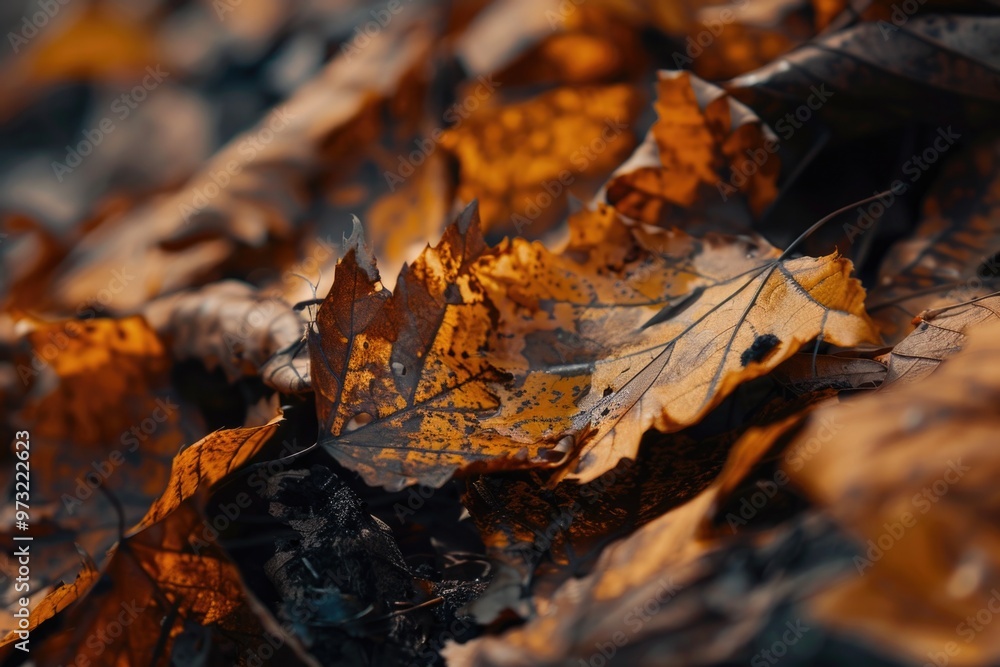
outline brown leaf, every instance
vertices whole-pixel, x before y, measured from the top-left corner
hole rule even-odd
[[[485,475],[472,480],[462,501],[476,523],[491,559],[517,570],[519,577],[513,600],[489,599],[490,604],[517,604],[529,589],[536,595],[541,595],[567,578],[585,573],[604,547],[695,496],[711,484],[721,467],[736,435],[728,432],[715,437],[698,439],[683,433],[649,437],[634,462],[627,459],[591,482],[584,484],[568,481],[552,486],[542,472],[531,472]],[[488,592],[477,601],[474,607],[481,623],[494,619],[480,612],[487,597],[496,598]]]
[[[240,467],[256,454],[272,435],[283,418],[280,413],[264,425],[243,428],[225,429],[214,432],[179,453],[175,458],[166,490],[152,504],[143,519],[127,532],[133,535],[162,520],[177,508],[200,491],[204,493],[213,485]]]
[[[699,606],[716,606],[695,591],[684,600],[685,590],[710,574],[715,565],[709,557],[717,545],[705,523],[721,492],[736,485],[765,455],[777,435],[786,431],[796,420],[795,416],[762,429],[752,429],[736,445],[717,481],[689,502],[652,521],[631,536],[606,548],[593,568],[593,573],[582,579],[566,581],[549,599],[536,599],[539,615],[524,625],[497,636],[478,639],[461,646],[451,645],[444,651],[450,665],[566,665],[589,661],[606,641],[613,642],[616,665],[660,665],[667,654],[682,664],[695,664],[691,658],[685,659],[677,645],[691,644],[683,638],[699,627],[689,623],[700,616]],[[762,595],[734,600],[755,628],[759,620],[752,620],[771,605],[771,597]],[[735,631],[741,634],[749,631],[737,625]],[[718,661],[719,651],[708,651]]]
[[[716,236],[699,241],[678,232],[631,230],[607,208],[577,216],[572,224],[605,229],[605,238],[590,245],[571,245],[560,255],[518,238],[488,250],[481,239],[474,211],[467,211],[436,248],[429,249],[401,275],[394,294],[382,289],[373,260],[357,239],[338,268],[332,290],[318,313],[316,334],[310,342],[312,379],[317,392],[322,445],[371,483],[395,488],[418,482],[439,486],[457,470],[548,466],[572,459],[572,476],[589,482],[636,453],[641,435],[651,426],[669,433],[696,422],[740,383],[766,373],[816,336],[844,346],[876,339],[863,308],[863,289],[849,277],[850,263],[834,256],[785,260],[775,251]],[[588,239],[586,231],[575,231],[574,239]]]
[[[646,69],[648,57],[639,46],[641,28],[647,23],[647,11],[630,14],[603,2],[567,4],[559,0],[500,0],[487,7],[457,39],[456,54],[473,78],[490,74],[507,85],[537,84],[578,85],[619,82],[626,79],[639,80]]]
[[[996,363],[999,355],[1000,325],[993,323],[974,330],[966,347],[934,373],[933,379],[818,410],[791,446],[820,442],[787,471],[805,491],[855,537],[858,548],[853,571],[816,599],[812,610],[825,623],[844,632],[858,633],[911,660],[920,661],[952,642],[962,648],[949,656],[952,664],[987,664],[1000,658],[1000,634],[973,631],[966,620],[985,607],[999,581],[997,516],[995,436],[998,427],[996,406],[1000,390],[994,374],[982,372]],[[831,435],[828,424],[838,426]]]
[[[924,312],[916,329],[896,345],[888,356],[888,373],[885,384],[899,387],[920,381],[936,370],[941,363],[964,347],[969,331],[1000,318],[1000,297],[985,297],[971,302]]]
[[[40,665],[70,664],[85,659],[92,665],[168,665],[175,658],[196,647],[208,664],[268,664],[313,664],[304,659],[297,644],[247,592],[238,571],[218,545],[191,542],[203,533],[202,516],[187,502],[162,522],[150,527],[117,545],[103,579],[108,585],[97,585],[97,576],[91,567],[86,568],[74,584],[53,591],[40,608],[58,605],[64,611],[46,624],[59,624],[55,634],[38,646],[32,646],[32,657]],[[195,654],[186,657],[193,662],[199,657]]]
[[[922,16],[905,13],[906,21],[856,22],[842,30],[829,32],[756,70],[730,80],[724,87],[735,97],[755,110],[762,118],[774,122],[774,129],[783,136],[797,134],[803,124],[786,115],[811,102],[811,125],[835,126],[844,136],[859,136],[896,124],[901,120],[920,120],[945,126],[961,119],[972,125],[991,127],[1000,101],[1000,89],[995,86],[998,57],[991,47],[1000,28],[1000,17],[948,14]],[[857,15],[848,10],[847,19]]]
[[[728,95],[725,91],[686,72],[678,71],[661,71],[658,77],[656,110],[658,117],[643,145],[631,159],[619,167],[606,187],[606,200],[627,217],[653,224],[675,224],[680,210],[698,206],[698,211],[719,208],[732,197],[744,197],[753,215],[759,215],[775,197],[780,161],[774,153],[777,149],[777,138],[750,109]]]
[[[201,289],[182,292],[153,300],[143,308],[143,314],[160,337],[171,349],[172,356],[177,360],[200,359],[210,371],[221,366],[230,382],[261,373],[274,388],[287,393],[295,393],[308,386],[308,377],[295,372],[306,372],[303,364],[296,365],[285,358],[267,363],[280,351],[285,351],[304,341],[305,323],[280,297],[263,293],[244,283],[236,281],[215,282]],[[280,367],[284,372],[262,372]]]
[[[568,192],[587,199],[635,146],[632,127],[641,103],[641,96],[627,85],[605,87],[563,88],[548,92],[521,103],[505,105],[491,104],[488,98],[477,111],[441,136],[441,145],[457,157],[460,165],[460,179],[457,196],[464,201],[479,200],[485,230],[495,234],[513,233],[539,236],[564,216]]]
[[[1000,140],[983,145],[975,145],[949,159],[924,203],[918,225],[911,237],[897,243],[890,249],[880,269],[878,282],[872,292],[871,312],[890,343],[901,341],[912,329],[912,320],[922,311],[969,300],[996,291],[1000,283],[1000,267],[997,263],[1000,246],[1000,177],[997,170],[1000,160]],[[853,226],[853,236],[867,232],[859,226]]]
[[[31,431],[32,451],[32,505],[51,505],[57,521],[76,535],[70,534],[97,561],[118,537],[118,511],[125,513],[120,519],[127,525],[139,520],[166,485],[173,456],[200,433],[201,420],[170,384],[170,361],[162,343],[142,317],[118,319],[100,318],[87,321],[73,320],[36,325],[23,341],[26,346],[17,366],[22,380],[31,383],[17,423]]]
[[[50,619],[61,613],[65,609],[87,594],[98,581],[101,575],[96,565],[87,553],[81,551],[77,555],[83,562],[83,567],[73,582],[69,584],[59,581],[45,596],[40,602],[31,609],[27,627],[17,629],[29,633]],[[30,638],[19,634],[17,630],[12,630],[0,640],[0,648],[27,638],[30,646]]]
[[[117,286],[107,310],[114,313],[135,312],[150,298],[192,286],[219,271],[238,250],[248,253],[270,244],[267,252],[255,255],[260,263],[273,261],[273,249],[279,239],[287,243],[310,193],[310,186],[319,174],[342,166],[369,134],[364,128],[430,46],[430,34],[425,24],[398,20],[387,26],[358,57],[342,54],[290,98],[263,117],[256,126],[232,139],[179,190],[144,203],[108,220],[79,239],[48,283],[19,285],[15,292],[19,304],[69,311],[91,301],[100,290],[107,288],[115,269],[131,277]]]
[[[875,360],[850,356],[823,355],[800,353],[793,356],[774,370],[773,377],[794,392],[800,393],[830,389],[844,390],[876,387],[882,384],[887,372],[886,366]]]

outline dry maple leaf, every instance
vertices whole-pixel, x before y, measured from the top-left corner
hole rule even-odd
[[[618,169],[605,188],[606,200],[630,218],[654,224],[675,224],[685,209],[718,208],[730,198],[744,197],[754,215],[759,215],[777,194],[776,181],[781,162],[776,155],[777,137],[751,110],[719,88],[683,71],[661,71],[658,76],[656,109],[658,118],[638,152]]]
[[[816,336],[843,346],[877,339],[863,308],[863,289],[849,276],[850,262],[838,257],[786,259],[774,250],[716,235],[700,241],[677,231],[630,229],[608,207],[574,216],[574,242],[558,256],[540,244],[515,239],[487,249],[474,210],[466,211],[440,242],[403,271],[393,295],[382,287],[373,260],[357,234],[338,268],[331,293],[320,308],[309,348],[323,447],[371,483],[395,489],[416,482],[439,486],[457,470],[547,466],[574,459],[573,477],[588,482],[635,454],[642,434],[651,427],[671,432],[696,422],[740,383],[765,374]],[[602,230],[588,236],[588,225]]]
[[[63,623],[41,646],[32,647],[32,657],[39,665],[82,664],[85,658],[93,666],[146,665],[164,666],[171,663],[171,655],[214,664],[316,664],[304,659],[296,641],[282,630],[261,605],[248,594],[236,567],[215,542],[193,547],[191,540],[201,537],[204,527],[201,515],[190,502],[180,505],[168,518],[123,541],[113,551],[108,567],[102,577],[88,564],[75,583],[55,590],[42,604],[41,611],[53,607],[64,611],[48,623]],[[7,636],[3,643],[16,642],[16,635]],[[108,585],[97,585],[99,578]]]

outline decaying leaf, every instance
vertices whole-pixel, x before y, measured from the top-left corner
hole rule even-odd
[[[741,382],[761,376],[817,336],[844,346],[878,339],[863,309],[863,289],[849,277],[850,262],[834,256],[786,260],[775,251],[719,236],[700,241],[682,233],[629,228],[609,209],[577,215],[573,225],[600,225],[606,232],[604,240],[569,246],[560,256],[519,238],[488,249],[483,242],[474,210],[467,211],[442,240],[403,272],[393,295],[382,289],[374,262],[357,236],[337,270],[333,288],[319,312],[309,350],[322,432],[321,444],[370,483],[396,488],[417,482],[439,486],[457,470],[543,466],[575,461],[569,473],[589,482],[636,453],[641,435],[651,427],[670,432],[697,421]]]
[[[803,582],[791,579],[761,589],[761,595],[734,598],[721,581],[715,599],[705,597],[700,587],[706,579],[732,577],[741,574],[719,564],[725,557],[706,523],[721,494],[733,488],[760,461],[778,435],[788,430],[795,417],[747,433],[736,445],[717,481],[689,502],[661,516],[626,539],[606,548],[589,576],[564,583],[549,599],[538,599],[538,617],[497,637],[490,637],[446,649],[448,665],[570,665],[600,653],[600,647],[609,642],[616,650],[606,658],[614,665],[661,665],[665,657],[686,664],[708,663],[730,657],[759,629],[762,613],[769,611],[776,597],[786,596]],[[711,624],[694,625],[694,619],[703,620],[713,612],[730,616],[721,628],[713,629]],[[700,636],[696,639],[690,635],[698,627]]]
[[[23,340],[26,346],[17,364],[22,381],[29,382],[23,407],[17,416],[19,428],[30,428],[33,450],[32,500],[38,505],[51,504],[56,520],[73,532],[63,537],[76,540],[98,562],[118,536],[119,511],[126,525],[138,521],[166,486],[173,457],[200,433],[200,419],[170,384],[170,361],[164,345],[142,317],[120,319],[67,320],[36,326]]]
[[[840,390],[860,389],[864,387],[873,388],[882,384],[886,377],[887,367],[878,361],[861,357],[825,355],[801,353],[795,355],[774,370],[773,377],[796,393],[817,391],[830,388]]]
[[[751,110],[719,88],[683,71],[661,71],[658,76],[656,109],[658,118],[639,151],[618,168],[606,188],[606,200],[628,217],[653,224],[677,224],[679,215],[698,204],[698,211],[716,212],[731,198],[745,198],[751,212],[758,216],[777,194],[776,181],[780,166],[777,137]]]
[[[955,159],[950,159],[923,205],[920,223],[911,237],[897,243],[889,252],[880,269],[879,281],[872,294],[872,313],[889,342],[898,342],[912,330],[912,320],[922,311],[965,301],[997,291],[1000,286],[1000,265],[996,262],[1000,251],[1000,179],[994,169],[1000,162],[1000,142],[994,141],[990,144],[970,147]],[[856,226],[852,231],[855,236],[869,231]]]
[[[245,253],[264,246],[268,239],[289,239],[312,181],[329,163],[349,154],[365,133],[356,134],[383,101],[394,93],[414,62],[429,46],[430,35],[422,22],[395,21],[356,58],[343,53],[285,103],[277,106],[254,127],[233,139],[181,188],[169,195],[159,197],[103,222],[73,246],[49,282],[18,285],[17,304],[36,307],[41,303],[59,310],[70,311],[89,301],[114,278],[113,270],[130,276],[116,291],[108,308],[115,313],[135,312],[148,299],[191,286],[218,271],[238,249]],[[267,254],[258,256],[259,261],[273,261]]]
[[[31,610],[27,628],[18,626],[5,635],[0,641],[0,655],[3,655],[3,648],[26,638],[30,640],[30,634],[26,637],[20,634],[18,630],[28,633],[55,616],[84,596],[96,584],[100,577],[100,573],[97,567],[85,551],[77,554],[83,562],[83,566],[76,578],[72,583],[67,584],[61,581]]]
[[[304,321],[280,297],[261,293],[249,285],[235,281],[223,281],[199,290],[181,292],[151,301],[143,310],[144,316],[160,337],[170,347],[172,356],[178,360],[199,359],[211,370],[220,366],[230,381],[249,375],[263,374],[272,385],[288,393],[300,392],[308,383],[307,369],[287,358],[274,359],[279,352],[288,352],[304,339]]]
[[[264,425],[216,431],[182,451],[175,457],[166,490],[153,502],[145,516],[127,534],[133,535],[160,521],[200,491],[205,492],[210,486],[224,478],[252,458],[273,434],[278,424],[283,418],[279,411],[278,415]]]
[[[965,348],[936,370],[932,378],[817,411],[790,447],[818,441],[800,466],[788,468],[793,480],[855,537],[858,547],[853,570],[813,602],[812,611],[825,623],[846,632],[859,633],[917,662],[945,650],[952,665],[988,664],[1000,658],[1000,634],[978,631],[970,620],[989,603],[998,582],[996,515],[998,508],[993,481],[997,464],[996,447],[998,386],[995,375],[981,372],[998,361],[1000,326],[992,322],[974,329]],[[838,426],[834,434],[823,437],[820,431],[833,421]]]
[[[570,577],[585,573],[604,547],[691,498],[710,485],[723,463],[735,436],[727,432],[710,439],[696,439],[684,433],[650,437],[635,461],[626,460],[586,485],[567,480],[552,487],[544,473],[524,472],[482,476],[471,481],[463,501],[479,528],[490,557],[518,573],[515,589],[507,592],[510,598],[488,592],[477,601],[473,608],[482,622],[494,620],[486,605],[519,607],[529,589],[539,594]]]
[[[598,88],[564,88],[549,92],[525,102],[511,105],[490,104],[490,92],[483,83],[476,93],[486,97],[478,111],[441,137],[441,145],[458,157],[461,173],[457,196],[464,201],[479,200],[485,230],[489,232],[539,236],[564,215],[567,193],[574,192],[581,197],[593,192],[635,146],[633,124],[642,100],[633,88],[622,85]]]
[[[1000,297],[985,297],[964,303],[925,312],[918,317],[919,323],[911,333],[894,347],[888,357],[888,373],[885,385],[901,386],[920,381],[935,370],[946,359],[964,347],[969,331],[1000,318]]]
[[[32,647],[32,657],[40,664],[79,664],[86,659],[90,665],[171,665],[171,652],[194,663],[247,665],[264,664],[317,664],[303,658],[297,644],[246,592],[238,571],[217,544],[203,542],[204,522],[190,503],[183,504],[166,519],[123,541],[114,551],[107,569],[99,579],[91,568],[85,569],[75,584],[53,591],[46,603],[66,607],[70,600],[67,592],[71,591],[76,601],[49,623],[61,622],[60,628],[39,647]]]
[[[456,55],[473,77],[492,74],[500,81],[514,85],[546,84],[575,85],[610,83],[629,78],[639,79],[647,66],[648,58],[638,46],[644,16],[630,17],[616,7],[603,6],[598,2],[567,4],[559,0],[500,0],[489,4],[460,36],[456,45]],[[673,8],[659,5],[653,8],[671,12]],[[511,24],[519,27],[516,31],[510,29]]]
[[[730,80],[724,86],[733,96],[754,109],[761,118],[775,122],[775,129],[794,135],[805,124],[793,115],[803,103],[813,112],[810,117],[855,136],[897,123],[901,119],[916,118],[945,127],[958,121],[991,126],[1000,98],[1000,90],[995,85],[998,55],[988,47],[1000,28],[1000,19],[995,16],[966,16],[954,14],[915,15],[904,12],[905,20],[867,21],[845,26],[844,30],[829,32],[758,69]],[[784,119],[784,124],[779,128],[776,119]]]

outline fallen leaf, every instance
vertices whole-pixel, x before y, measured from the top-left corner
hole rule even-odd
[[[232,260],[234,252],[250,253],[279,238],[288,241],[315,178],[333,165],[340,167],[369,133],[359,131],[395,91],[414,63],[429,47],[430,37],[423,23],[396,21],[356,58],[342,54],[286,102],[275,107],[252,128],[235,137],[181,188],[170,194],[158,197],[108,220],[79,240],[47,282],[15,285],[16,304],[72,311],[106,287],[117,269],[131,277],[118,287],[107,309],[115,313],[135,312],[150,298],[192,286]],[[273,261],[271,250],[257,256],[259,262]]]
[[[985,297],[968,303],[945,307],[932,312],[924,312],[916,328],[893,348],[887,359],[888,373],[884,386],[905,386],[922,380],[936,370],[944,360],[956,353],[964,347],[969,331],[1000,318],[1000,297]]]
[[[374,262],[357,233],[339,266],[332,290],[319,311],[310,343],[311,365],[321,427],[320,444],[370,483],[396,489],[417,482],[439,487],[457,470],[550,466],[573,460],[572,476],[586,483],[614,467],[622,459],[635,457],[641,435],[652,426],[667,433],[696,422],[740,383],[765,374],[816,336],[843,346],[877,339],[863,308],[863,289],[848,277],[851,263],[835,256],[786,260],[775,251],[716,236],[700,241],[679,232],[631,230],[606,208],[574,218],[581,227],[596,219],[608,232],[602,243],[570,247],[557,256],[540,245],[515,238],[489,250],[483,243],[474,210],[466,211],[435,248],[429,249],[401,275],[394,295],[382,288]],[[774,330],[776,311],[783,326]]]
[[[210,370],[221,367],[232,383],[241,377],[257,375],[267,363],[269,370],[279,365],[274,356],[304,341],[305,321],[280,297],[260,292],[247,284],[236,281],[221,281],[200,289],[181,292],[150,301],[143,309],[144,316],[170,350],[173,358],[178,360],[199,359]],[[300,392],[308,383],[308,378],[292,374],[296,365],[290,364],[287,375],[264,375],[274,386],[288,393]]]
[[[818,441],[788,472],[812,499],[854,536],[858,549],[853,561],[855,569],[812,602],[813,613],[824,623],[843,632],[857,633],[910,660],[921,661],[955,644],[960,650],[948,652],[951,665],[987,664],[1000,658],[1000,634],[974,631],[968,620],[989,603],[992,590],[1000,584],[1000,565],[995,558],[999,538],[992,518],[998,510],[994,491],[997,384],[993,375],[981,372],[999,357],[1000,326],[991,322],[973,331],[965,348],[944,363],[930,378],[815,412],[790,447]],[[825,438],[820,430],[833,421],[838,428]]]
[[[225,429],[214,432],[179,453],[174,459],[170,477],[165,490],[152,504],[142,520],[128,531],[127,535],[133,535],[159,522],[200,491],[205,492],[214,484],[232,473],[254,456],[273,434],[283,418],[280,413],[264,425],[243,428]]]
[[[16,418],[20,428],[30,428],[32,445],[32,506],[51,505],[56,521],[72,531],[69,537],[78,541],[93,558],[99,561],[118,536],[119,511],[125,524],[138,521],[166,486],[173,456],[203,428],[198,417],[170,384],[170,361],[163,344],[142,317],[71,320],[36,325],[24,338],[25,349],[16,366],[23,382],[29,383],[23,406]]]
[[[872,133],[910,118],[946,127],[950,123],[963,122],[975,126],[990,126],[1000,101],[1000,89],[994,85],[999,61],[991,46],[1000,27],[998,17],[934,14],[925,16],[905,14],[905,21],[861,22],[818,38],[756,70],[737,77],[723,84],[728,93],[754,110],[784,136],[797,134],[804,123],[793,115],[805,105],[812,126],[818,122],[838,129],[845,137]]]
[[[40,664],[80,664],[81,658],[91,665],[171,665],[171,653],[187,645],[186,634],[195,634],[201,655],[189,655],[188,660],[206,660],[208,664],[310,664],[294,641],[246,591],[238,571],[216,543],[192,547],[190,539],[203,533],[202,516],[189,504],[183,504],[163,522],[150,527],[118,544],[100,581],[92,568],[86,568],[74,584],[53,591],[42,606],[57,605],[66,610],[46,623],[61,623],[55,633],[39,646],[32,648],[33,659]]]
[[[758,216],[777,194],[776,182],[781,162],[776,155],[777,137],[751,110],[719,88],[683,71],[661,71],[658,76],[656,109],[658,118],[640,150],[617,169],[605,189],[605,198],[619,211],[630,218],[653,224],[676,224],[683,219],[683,210],[697,206],[696,215],[712,214],[732,197],[745,201],[753,215]]]
[[[870,311],[889,342],[900,342],[912,329],[912,320],[922,311],[969,300],[996,291],[1000,284],[1000,265],[996,262],[1000,249],[1000,225],[997,221],[1000,204],[1000,179],[994,169],[1000,162],[1000,142],[994,141],[984,145],[972,146],[948,161],[923,204],[919,224],[910,237],[896,243],[889,251],[880,268],[878,281],[872,292]],[[852,226],[853,237],[868,232],[863,226],[870,216]]]
[[[561,88],[516,104],[502,105],[485,101],[472,115],[444,133],[440,140],[443,147],[456,156],[460,166],[460,177],[457,196],[464,201],[478,199],[485,231],[497,236],[514,231],[519,235],[540,236],[565,214],[567,193],[573,192],[582,198],[594,192],[635,145],[633,126],[642,100],[631,86],[618,85],[605,87]]]

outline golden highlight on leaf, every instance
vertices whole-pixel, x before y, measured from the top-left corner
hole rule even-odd
[[[211,433],[201,440],[180,452],[175,458],[166,490],[155,500],[142,520],[128,532],[133,535],[162,520],[199,491],[204,491],[240,467],[256,454],[272,435],[283,418],[280,413],[264,425],[243,428],[225,429]]]
[[[560,88],[520,103],[504,105],[474,97],[477,111],[441,136],[441,145],[457,157],[460,165],[460,181],[456,195],[463,201],[479,200],[484,229],[489,232],[541,235],[564,215],[567,194],[593,192],[635,146],[633,125],[642,97],[630,86],[616,85],[604,87]]]
[[[666,224],[680,207],[689,208],[698,203],[703,207],[718,206],[735,197],[744,197],[752,213],[757,217],[777,195],[776,181],[780,166],[777,150],[777,137],[750,109],[719,88],[683,71],[660,71],[658,79],[656,109],[658,117],[640,151],[615,171],[615,176],[606,187],[607,201],[627,217],[654,224]]]
[[[537,243],[515,238],[490,249],[484,245],[473,208],[401,275],[394,294],[382,289],[374,262],[356,230],[351,249],[337,269],[332,290],[320,310],[310,346],[323,445],[345,465],[361,473],[369,483],[395,488],[418,482],[438,486],[457,471],[565,465],[566,473],[586,483],[634,456],[642,435],[649,427],[672,432],[696,422],[741,383],[765,374],[817,336],[842,346],[878,340],[863,308],[864,290],[850,276],[850,262],[836,256],[783,260],[774,249],[718,235],[700,241],[678,231],[632,229],[605,209],[575,216],[574,242],[558,256]],[[587,236],[589,223],[605,230],[604,238]]]

